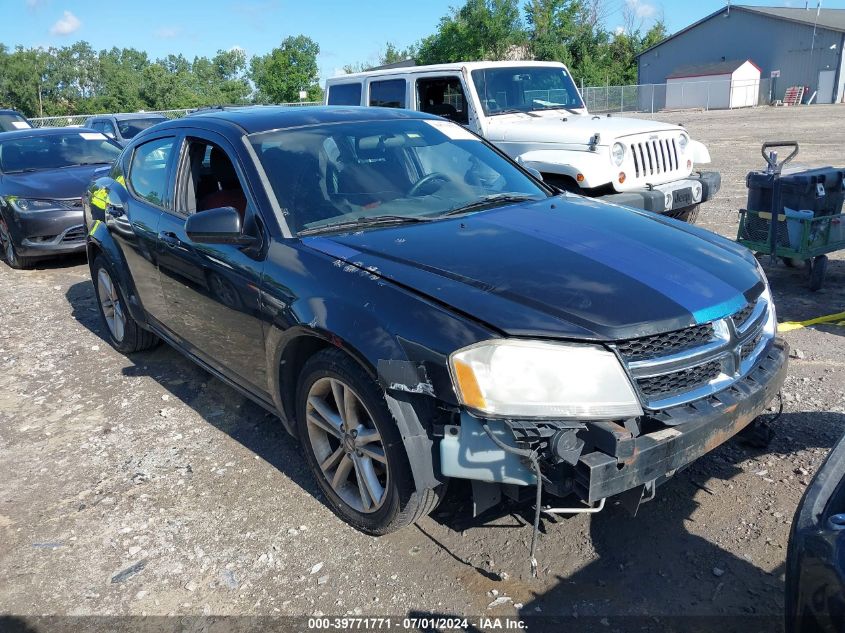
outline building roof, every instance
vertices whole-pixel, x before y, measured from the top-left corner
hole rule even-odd
[[[739,5],[723,7],[673,34],[660,42],[639,53],[636,57],[641,56],[716,16],[721,15],[729,11],[742,11],[759,14],[764,16],[822,28],[845,33],[845,9],[839,9],[823,8],[819,10],[813,9],[778,7],[770,7]]]
[[[756,69],[761,70],[750,60],[731,60],[713,63],[681,66],[668,75],[667,79],[731,74],[746,63],[751,63]]]

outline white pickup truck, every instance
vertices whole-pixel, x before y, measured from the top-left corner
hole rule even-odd
[[[540,173],[547,183],[584,195],[694,221],[699,204],[713,197],[721,185],[719,173],[694,171],[696,165],[711,162],[706,146],[691,139],[683,127],[659,122],[609,115],[590,115],[565,65],[553,62],[469,62],[449,64],[381,69],[335,77],[326,81],[325,104],[405,108],[433,113],[463,125],[499,147],[518,162]]]

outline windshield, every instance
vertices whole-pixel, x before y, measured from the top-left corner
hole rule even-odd
[[[146,118],[118,120],[117,124],[120,135],[123,139],[129,139],[133,138],[142,131],[157,124],[167,120],[165,117],[144,117]]]
[[[111,164],[121,152],[120,147],[100,133],[92,132],[68,132],[47,135],[18,137],[0,142],[0,172],[9,173],[55,169],[86,164]]]
[[[503,114],[518,111],[524,112],[553,109],[581,109],[585,107],[576,87],[569,74],[563,67],[552,67],[527,66],[525,67],[504,67],[474,70],[471,74],[485,115]]]
[[[288,223],[294,232],[312,231],[321,227],[388,218],[392,221],[421,221],[438,217],[493,196],[499,198],[490,207],[519,199],[541,199],[551,195],[510,162],[461,126],[446,121],[404,119],[330,124],[254,134],[250,138]]]
[[[0,113],[0,132],[11,131],[19,129],[29,129],[31,126],[24,117],[15,113]]]

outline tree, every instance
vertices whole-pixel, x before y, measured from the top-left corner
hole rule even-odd
[[[280,47],[273,49],[268,55],[252,57],[250,67],[250,75],[257,89],[256,101],[267,103],[298,102],[300,91],[306,91],[308,100],[319,100],[322,92],[319,85],[319,73],[316,58],[320,50],[319,44],[307,36],[301,35],[285,38]]]
[[[417,58],[420,64],[444,63],[468,60],[504,59],[523,57],[528,38],[520,17],[520,10],[517,0],[467,0],[463,6],[441,19],[436,33],[423,39],[419,46]]]

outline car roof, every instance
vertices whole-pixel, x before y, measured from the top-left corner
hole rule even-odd
[[[442,64],[402,67],[360,72],[341,75],[327,79],[326,84],[328,85],[364,79],[371,77],[403,75],[437,72],[461,72],[464,68],[468,71],[479,69],[536,66],[541,67],[563,67],[563,63],[557,62],[531,61],[474,61],[472,62],[458,62]]]
[[[150,118],[163,119],[168,118],[158,113],[141,112],[137,113],[124,113],[91,115],[87,119],[106,118],[120,120],[130,120]]]
[[[35,137],[58,135],[62,134],[86,132],[99,133],[84,127],[50,127],[48,128],[30,128],[5,132],[0,132],[0,141],[14,140],[14,138]]]
[[[21,113],[13,109],[4,109],[0,108],[0,114],[12,114],[17,115],[22,117],[25,116]]]
[[[169,121],[161,124],[155,129],[200,126],[196,124],[201,121],[230,123],[236,125],[248,134],[281,129],[285,129],[322,124],[341,123],[347,121],[365,121],[399,119],[439,119],[435,115],[395,108],[344,106],[249,106],[218,108],[194,113],[189,117]]]

